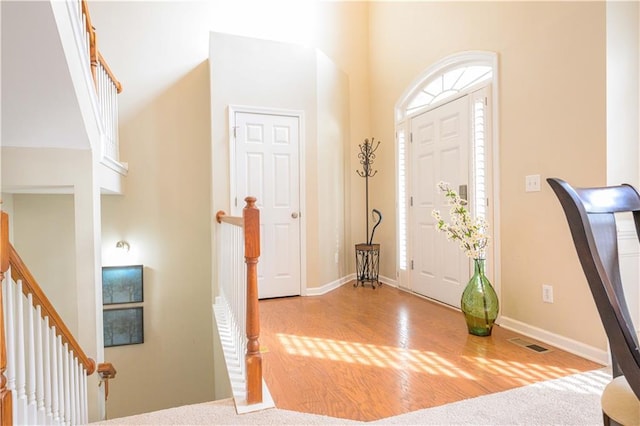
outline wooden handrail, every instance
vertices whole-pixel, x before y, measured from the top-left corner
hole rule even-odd
[[[11,269],[11,275],[14,280],[22,280],[23,285],[22,290],[25,295],[31,294],[33,298],[33,302],[34,306],[41,305],[42,318],[49,317],[49,324],[56,329],[56,334],[60,336],[63,342],[68,344],[70,348],[77,356],[80,361],[85,367],[87,375],[92,375],[96,368],[96,362],[86,355],[66,325],[44,293],[31,273],[13,246],[9,242],[9,258]]]
[[[246,205],[243,210],[245,246],[245,261],[247,265],[247,275],[246,312],[247,320],[246,324],[247,346],[247,352],[245,356],[245,361],[247,376],[247,404],[262,403],[262,361],[259,342],[260,327],[258,297],[258,279],[257,266],[260,253],[260,220],[259,209],[255,206],[256,198],[252,197],[245,198]]]
[[[86,25],[85,30],[89,36],[89,52],[92,76],[94,81],[94,85],[98,88],[97,75],[97,66],[99,62],[102,65],[117,89],[117,93],[121,93],[122,89],[122,86],[111,70],[103,56],[99,53],[97,46],[97,37],[95,29],[92,24],[88,6],[87,0],[81,0],[82,13],[86,16]]]
[[[103,56],[99,51],[98,54],[98,60],[99,62],[103,67],[108,75],[115,86],[118,94],[122,92],[122,86],[120,82],[119,82],[110,68],[107,63]]]
[[[105,401],[107,401],[109,392],[109,380],[115,378],[117,372],[114,366],[110,363],[99,363],[97,369],[98,375],[100,376],[101,382],[104,382],[105,390]]]
[[[7,379],[5,375],[7,364],[7,359],[5,333],[2,293],[0,290],[0,425],[5,426],[13,425],[12,400],[11,392],[7,387]],[[8,215],[4,212],[0,212],[0,282],[4,280],[4,276],[9,267],[9,246]]]
[[[237,226],[243,227],[244,225],[244,219],[243,217],[231,216],[225,215],[227,214],[223,211],[221,210],[216,213],[216,219],[217,223],[228,223]]]

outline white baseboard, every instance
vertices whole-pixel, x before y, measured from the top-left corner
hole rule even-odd
[[[392,279],[388,277],[381,275],[379,277],[380,282],[381,282],[386,285],[397,288],[398,287],[397,280]]]
[[[305,296],[318,296],[323,295],[347,283],[356,279],[355,273],[353,273],[334,281],[319,287],[307,288]],[[380,282],[386,285],[393,287],[397,287],[397,282],[387,277],[380,275],[379,278]]]
[[[582,343],[566,337],[527,324],[504,316],[501,316],[498,322],[500,326],[540,341],[549,344],[566,351],[598,363],[605,365],[610,365],[610,358],[608,352]]]
[[[323,295],[331,291],[336,289],[350,281],[355,280],[355,273],[346,276],[334,281],[319,287],[307,288],[305,296],[318,296]]]

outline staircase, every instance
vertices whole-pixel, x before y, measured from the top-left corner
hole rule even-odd
[[[89,418],[88,389],[87,377],[96,372],[96,362],[86,355],[9,240],[9,220],[6,212],[0,212],[0,278],[2,285],[0,300],[0,419],[1,425],[18,424],[86,424]],[[102,382],[108,387],[108,380],[115,377],[115,369],[110,363],[100,363],[97,368]]]
[[[34,2],[0,1],[2,53],[2,123],[1,170],[3,222],[2,262],[4,335],[0,337],[1,406],[0,417],[2,424],[37,424],[48,423],[81,424],[104,416],[108,379],[115,375],[115,369],[109,363],[102,363],[103,351],[101,328],[102,306],[100,301],[101,287],[100,198],[103,193],[120,194],[129,166],[120,160],[118,133],[118,95],[123,89],[100,51],[86,0],[47,0]],[[72,281],[56,289],[76,305],[71,308],[76,316],[68,327],[61,319],[8,239],[9,222],[4,218],[6,213],[19,215],[19,210],[14,208],[13,194],[73,194],[73,247]]]

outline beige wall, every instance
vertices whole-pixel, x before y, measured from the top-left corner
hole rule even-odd
[[[92,20],[98,31],[100,49],[125,88],[119,98],[120,114],[121,158],[129,164],[130,172],[124,183],[125,196],[103,196],[103,252],[106,257],[115,241],[126,238],[137,251],[137,261],[145,265],[145,344],[106,349],[104,357],[118,368],[118,377],[111,385],[107,407],[109,418],[205,400],[214,399],[214,383],[225,383],[225,378],[214,377],[211,278],[211,187],[219,183],[212,176],[221,176],[221,171],[211,167],[211,158],[221,153],[212,148],[211,129],[227,123],[211,122],[209,74],[209,33],[213,31],[295,43],[302,42],[323,49],[352,82],[348,87],[350,102],[348,113],[351,121],[350,134],[343,135],[349,143],[356,143],[368,134],[367,5],[360,3],[329,3],[289,1],[256,2],[224,1],[183,2],[91,2]],[[343,272],[338,270],[320,278],[317,265],[313,276],[323,280]],[[331,159],[334,150],[317,152]],[[331,254],[324,254],[334,265],[332,240]]]
[[[17,194],[12,196],[13,206],[10,219],[12,223],[12,240],[17,251],[66,324],[76,337],[78,334],[78,313],[75,267],[75,257],[74,200],[73,195],[39,195]],[[74,294],[76,297],[67,297]]]
[[[524,193],[524,175],[540,174],[542,178],[557,176],[581,186],[606,184],[605,67],[605,3],[553,2],[434,2],[414,3],[376,2],[371,4],[371,60],[371,96],[373,132],[384,140],[393,140],[393,106],[411,82],[433,63],[450,54],[467,50],[495,51],[499,57],[499,126],[498,130],[500,161],[497,173],[500,189],[501,299],[503,316],[600,348],[606,348],[604,334],[577,260],[565,220],[558,203],[545,181],[539,193]],[[375,193],[374,202],[386,206],[383,211],[394,212],[394,157],[380,156],[380,181],[385,183],[384,190]],[[542,304],[541,284],[553,284],[555,304]],[[393,229],[383,228],[383,243],[388,251],[394,247]],[[384,256],[381,273],[389,274],[394,272],[394,256]]]
[[[348,105],[349,88],[347,76],[327,57],[314,49],[288,43],[263,40],[226,34],[212,33],[210,62],[211,76],[211,111],[213,154],[213,211],[230,211],[229,198],[229,168],[228,105],[239,105],[304,111],[303,122],[301,172],[304,176],[304,203],[301,207],[306,241],[305,253],[307,266],[303,272],[302,294],[306,294],[306,289],[327,285],[347,275],[345,244],[345,168],[348,143]]]

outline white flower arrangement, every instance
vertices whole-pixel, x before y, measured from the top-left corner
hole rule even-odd
[[[460,247],[470,259],[485,259],[487,243],[489,238],[487,233],[488,225],[484,217],[472,218],[466,207],[467,202],[459,196],[455,190],[451,189],[448,183],[440,181],[437,185],[440,191],[444,193],[447,201],[447,205],[451,207],[450,211],[451,223],[448,223],[443,220],[439,211],[434,209],[431,214],[437,222],[437,230],[445,232],[448,240],[458,242]]]

